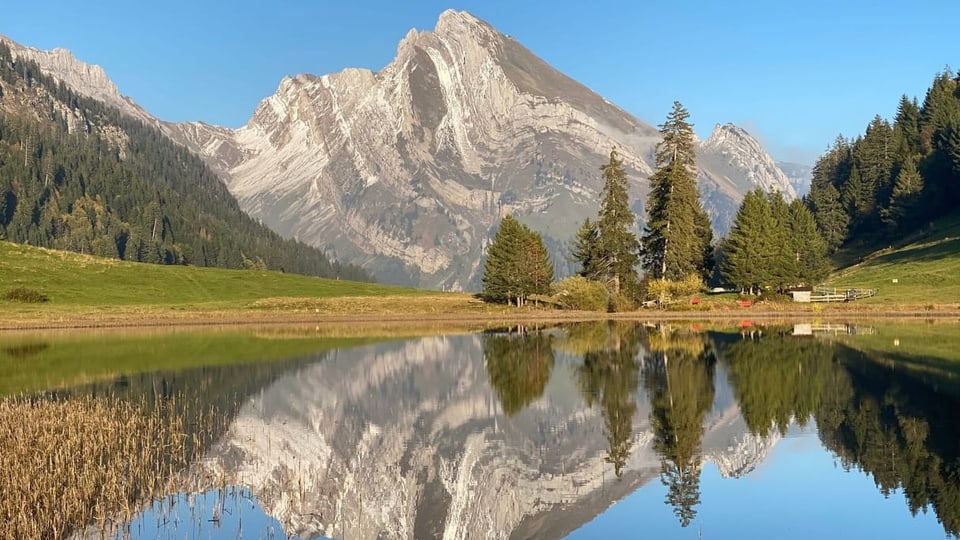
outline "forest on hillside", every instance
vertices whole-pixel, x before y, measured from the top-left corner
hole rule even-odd
[[[0,240],[148,263],[279,270],[323,277],[368,281],[372,278],[362,269],[330,260],[324,253],[301,242],[283,238],[246,215],[224,185],[199,158],[149,126],[95,100],[83,97],[41,72],[35,63],[15,58],[8,47],[0,41]]]
[[[810,193],[807,200],[830,252],[855,245],[872,246],[896,243],[911,233],[930,228],[937,218],[954,213],[960,204],[960,75],[946,70],[935,77],[922,103],[902,95],[893,124],[877,115],[869,124],[864,133],[851,140],[840,136],[815,165]]]

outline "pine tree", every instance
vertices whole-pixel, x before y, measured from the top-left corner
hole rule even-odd
[[[656,161],[657,169],[650,179],[651,187],[647,203],[647,222],[641,242],[641,259],[643,268],[649,276],[655,279],[682,280],[691,273],[707,277],[712,270],[711,234],[707,234],[709,219],[702,207],[696,181],[696,171],[693,129],[687,121],[689,114],[679,102],[674,102],[674,108],[660,128],[663,138],[656,148]]]
[[[488,248],[484,269],[482,297],[491,302],[514,303],[519,306],[524,305],[530,295],[547,293],[553,278],[553,267],[541,237],[508,214],[503,218],[492,242]]]
[[[838,136],[833,145],[817,162],[814,166],[810,192],[807,197],[807,205],[814,214],[818,227],[827,245],[828,253],[835,253],[846,240],[848,235],[850,218],[841,200],[840,188],[848,177],[852,162],[852,152],[849,144],[842,136]]]
[[[596,223],[587,218],[583,223],[577,233],[574,240],[572,255],[572,260],[580,264],[581,268],[577,274],[591,280],[600,280],[603,273],[602,261],[598,252],[599,242],[598,244],[599,230]]]
[[[788,226],[791,250],[795,256],[796,264],[795,284],[813,285],[820,282],[828,276],[830,269],[830,264],[826,254],[826,245],[816,225],[814,217],[805,204],[801,200],[797,199],[790,203]]]
[[[633,231],[635,217],[628,204],[627,181],[623,163],[617,156],[617,152],[614,148],[610,154],[609,162],[601,167],[604,184],[601,194],[602,199],[596,224],[597,229],[596,266],[597,272],[613,295],[618,295],[622,289],[630,286],[637,281],[638,242]]]
[[[920,112],[916,99],[911,100],[906,95],[902,95],[900,100],[893,128],[897,155],[903,157],[917,155],[920,153]]]
[[[768,260],[768,270],[771,280],[768,284],[776,287],[778,291],[797,284],[798,267],[796,253],[790,229],[790,211],[787,203],[780,192],[774,192],[767,196],[773,224],[766,243],[772,250],[767,254]]]
[[[919,206],[921,194],[923,187],[923,179],[917,170],[915,161],[910,157],[904,164],[898,175],[887,207],[881,210],[880,215],[885,226],[891,231],[908,230],[914,223]]]
[[[747,193],[739,208],[733,224],[724,245],[723,265],[721,269],[722,275],[727,282],[743,291],[758,292],[763,286],[771,284],[774,280],[771,269],[771,260],[777,248],[772,243],[776,225],[770,207],[769,200],[762,190],[758,188]]]

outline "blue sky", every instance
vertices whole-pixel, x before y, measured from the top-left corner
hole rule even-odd
[[[245,123],[260,100],[273,93],[284,75],[301,73],[324,74],[350,67],[383,68],[395,54],[397,44],[410,28],[432,29],[440,12],[448,8],[466,10],[521,42],[546,61],[653,126],[662,122],[675,99],[686,105],[699,136],[706,138],[715,123],[735,122],[762,140],[775,158],[810,163],[840,134],[850,137],[860,133],[875,114],[892,119],[900,94],[922,98],[934,75],[958,60],[957,23],[960,19],[960,3],[955,0],[917,0],[909,3],[880,0],[658,1],[514,1],[357,0],[342,2],[319,0],[121,2],[110,0],[82,3],[54,0],[6,3],[0,16],[0,32],[22,44],[44,49],[67,47],[81,60],[103,66],[125,95],[129,95],[156,116],[169,121],[198,120],[236,128]]]

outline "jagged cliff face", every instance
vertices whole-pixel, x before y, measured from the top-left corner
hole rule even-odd
[[[608,445],[598,407],[586,407],[578,393],[573,372],[579,359],[558,355],[543,397],[513,416],[505,415],[488,381],[480,336],[423,338],[400,343],[342,350],[323,361],[281,379],[248,400],[222,440],[217,443],[201,463],[200,477],[239,479],[248,486],[264,509],[282,523],[288,535],[357,538],[468,538],[562,537],[591,519],[659,474],[660,461],[653,449],[648,403],[641,390],[633,423],[632,451],[620,481],[606,460]],[[776,439],[761,440],[748,434],[735,405],[720,398],[709,416],[703,442],[704,454],[719,465],[726,476],[753,469]]]
[[[383,281],[453,289],[478,290],[483,250],[499,220],[509,212],[543,234],[552,247],[571,239],[583,218],[596,216],[601,185],[599,166],[606,162],[611,148],[617,148],[627,168],[634,211],[642,221],[654,146],[659,139],[656,130],[554,69],[516,42],[465,12],[444,11],[433,32],[412,31],[400,42],[394,61],[378,72],[355,68],[324,76],[301,75],[284,78],[275,94],[262,102],[246,126],[232,130],[200,123],[170,124],[153,119],[128,98],[122,98],[99,68],[81,67],[61,53],[27,52],[53,74],[85,94],[100,98],[153,125],[202,156],[221,174],[246,211],[280,233],[328,250],[340,259],[364,265]],[[759,144],[743,131],[729,125],[700,145],[700,185],[705,205],[719,233],[727,230],[744,193],[756,185],[794,195],[792,187]]]

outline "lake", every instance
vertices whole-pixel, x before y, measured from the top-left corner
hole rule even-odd
[[[705,538],[944,538],[960,534],[960,326],[945,322],[760,325],[744,321],[735,326],[683,323],[596,322],[403,337],[403,329],[361,338],[319,327],[81,333],[0,333],[0,392],[6,395],[8,428],[0,431],[0,465],[23,476],[0,487],[0,538],[42,536],[130,538]],[[57,468],[66,453],[94,453],[91,432],[111,449],[95,461],[109,470],[86,493]],[[74,432],[63,409],[42,409],[48,401],[107,426],[117,416],[125,427],[76,432],[80,443],[42,445],[52,431]],[[45,489],[54,501],[78,500],[75,518],[61,517],[42,496]],[[133,486],[134,464],[143,461],[151,488]],[[116,482],[118,503],[101,502]],[[117,439],[133,439],[133,459]],[[53,427],[29,430],[42,421]]]

